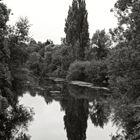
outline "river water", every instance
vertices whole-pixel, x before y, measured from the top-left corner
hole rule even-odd
[[[30,124],[28,129],[28,133],[31,137],[31,140],[86,140],[84,139],[91,140],[109,140],[111,139],[110,135],[115,134],[116,130],[117,130],[115,126],[113,126],[111,122],[105,123],[103,128],[98,126],[100,123],[102,126],[102,120],[105,120],[103,116],[107,116],[106,110],[107,111],[108,111],[104,106],[102,102],[106,99],[102,99],[96,97],[98,96],[94,93],[94,91],[81,88],[65,87],[59,87],[59,90],[53,87],[53,90],[51,87],[50,91],[41,92],[41,93],[34,91],[35,93],[34,95],[30,94],[30,91],[25,92],[25,93],[22,98],[21,96],[19,99],[20,104],[22,104],[27,107],[33,108],[34,114],[35,112],[34,119]],[[97,104],[101,105],[100,106],[99,108]]]

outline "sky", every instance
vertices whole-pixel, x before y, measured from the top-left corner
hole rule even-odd
[[[65,37],[64,28],[65,24],[65,20],[67,17],[69,6],[72,2],[72,0],[3,0],[3,1],[12,11],[13,15],[10,16],[10,24],[14,24],[17,20],[18,21],[19,17],[28,17],[29,21],[31,25],[30,32],[30,36],[36,40],[37,41],[41,41],[43,42],[47,40],[47,39],[51,39],[55,44],[59,44],[61,41],[61,37]],[[89,29],[90,37],[92,37],[93,33],[98,29],[105,29],[107,30],[116,26],[117,24],[117,20],[114,15],[114,14],[110,12],[110,9],[113,8],[114,4],[115,4],[116,0],[86,0],[88,15]]]

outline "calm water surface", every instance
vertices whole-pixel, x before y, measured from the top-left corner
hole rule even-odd
[[[60,101],[60,98],[56,97],[49,102],[47,98],[39,95],[31,96],[27,91],[27,93],[23,95],[23,97],[19,99],[20,103],[20,104],[24,104],[27,107],[32,107],[35,113],[34,117],[34,121],[30,123],[29,129],[29,132],[28,132],[31,136],[31,140],[66,140],[72,138],[70,139],[77,140],[84,140],[86,135],[86,140],[110,140],[110,135],[115,133],[116,132],[116,128],[112,126],[112,123],[110,122],[102,128],[98,127],[95,127],[91,121],[90,117],[89,117],[87,112],[88,108],[85,106],[89,105],[89,101],[87,99],[87,93],[86,95],[82,93],[80,93],[77,97],[77,92],[75,96],[74,90],[72,90],[73,94],[73,96],[70,100],[70,101],[66,99],[67,100]]]

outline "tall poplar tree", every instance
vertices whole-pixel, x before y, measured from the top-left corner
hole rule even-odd
[[[88,23],[87,18],[88,14],[86,9],[86,5],[85,0],[73,0],[72,4],[69,8],[68,14],[65,25],[65,29],[64,30],[66,34],[66,43],[72,47],[73,54],[77,60],[78,59],[83,60],[85,57],[85,50],[88,46],[89,44],[89,40]]]

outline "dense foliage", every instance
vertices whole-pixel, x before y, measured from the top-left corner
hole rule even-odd
[[[140,15],[140,1],[136,0],[132,1],[126,1],[120,0],[116,3],[114,11],[117,13],[119,22],[119,26],[111,32],[113,37],[117,43],[116,47],[112,49],[111,54],[109,58],[109,62],[108,66],[109,72],[109,79],[110,86],[112,89],[114,96],[114,103],[113,103],[115,108],[114,117],[115,122],[120,124],[125,130],[125,139],[137,140],[140,139],[140,129],[139,124],[140,120],[138,116],[140,115],[139,100],[140,96],[139,92],[140,88],[140,50],[139,44],[140,36],[139,32],[140,26],[139,19],[140,21],[139,13]]]
[[[28,75],[28,70],[26,69],[25,64],[28,58],[28,53],[26,52],[26,48],[27,46],[25,42],[28,35],[28,24],[27,19],[20,19],[16,24],[14,27],[7,26],[7,22],[9,18],[10,10],[7,9],[6,5],[1,2],[0,3],[0,139],[15,139],[22,135],[26,136],[25,131],[27,127],[28,123],[28,122],[32,120],[32,111],[27,109],[22,106],[21,107],[18,103],[18,96],[23,94],[23,93],[22,89],[28,78],[27,73]]]
[[[140,140],[140,104],[139,106],[140,98],[140,30],[140,0],[119,0],[117,1],[113,10],[118,19],[118,27],[110,30],[108,34],[105,30],[97,30],[89,40],[87,13],[85,0],[73,0],[72,4],[69,8],[68,14],[65,25],[65,30],[66,36],[60,45],[55,45],[50,39],[43,43],[41,42],[37,42],[28,36],[30,26],[27,18],[20,18],[18,22],[13,26],[7,25],[7,21],[9,20],[10,10],[0,0],[0,125],[0,138],[6,139],[13,138],[14,140],[15,132],[18,136],[17,139],[30,139],[24,132],[18,134],[18,128],[21,127],[26,128],[29,120],[31,122],[33,112],[18,104],[18,97],[22,95],[27,85],[30,85],[41,82],[50,77],[57,77],[66,78],[67,81],[76,80],[90,82],[97,86],[106,87],[110,88],[112,94],[108,100],[108,104],[111,105],[113,112],[112,119],[115,123],[123,128],[124,132],[124,136],[119,135],[112,137],[112,140],[116,140],[123,136],[125,140]],[[68,135],[69,138],[81,139],[82,136],[85,140],[85,132],[87,125],[87,114],[88,110],[84,108],[83,103],[87,101],[82,100],[77,102],[74,98],[70,98],[68,103],[72,103],[66,109],[66,113],[64,120],[67,125],[66,132],[72,132],[71,127],[75,132],[76,123],[71,124],[71,122],[77,121],[83,123],[80,119],[85,119],[84,128],[76,133],[84,135],[79,137],[73,135]],[[104,106],[101,104],[94,104],[94,112],[89,112],[94,125],[103,127],[105,122],[107,122],[109,114],[105,112]],[[84,118],[76,118],[76,114],[83,114]],[[77,119],[70,121],[73,116]],[[83,108],[85,112],[80,111]],[[98,113],[100,117],[96,117]]]
[[[66,20],[65,26],[66,40],[66,44],[70,46],[73,54],[76,60],[77,59],[84,60],[85,56],[85,51],[89,45],[89,41],[88,24],[87,17],[88,13],[87,13],[85,0],[73,0],[72,4],[73,5],[69,7],[68,16]]]

